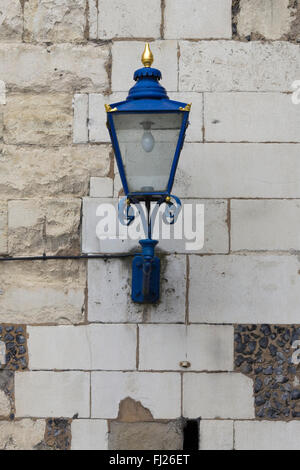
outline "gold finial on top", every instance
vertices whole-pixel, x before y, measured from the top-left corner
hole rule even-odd
[[[150,47],[149,43],[146,43],[144,52],[143,53],[142,58],[142,62],[145,68],[146,67],[151,67],[152,64],[154,60],[153,54],[150,48]]]

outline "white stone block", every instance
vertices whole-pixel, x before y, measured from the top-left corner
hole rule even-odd
[[[300,142],[300,137],[298,124],[300,117],[300,107],[292,103],[291,95],[287,94],[263,93],[206,93],[204,99],[205,131],[206,141],[215,142]]]
[[[90,182],[90,197],[112,197],[113,195],[113,180],[112,178],[104,177],[91,177]]]
[[[227,144],[185,144],[177,172],[173,193],[180,197],[217,198],[300,198],[300,161],[299,156],[300,148],[299,144]]]
[[[83,419],[72,420],[71,428],[72,438],[71,446],[71,450],[108,450],[108,426],[107,421],[103,420]]]
[[[235,419],[241,418],[245,419],[254,417],[253,380],[241,374],[235,373],[186,373],[183,377],[183,416],[190,418],[216,419],[214,418]]]
[[[104,142],[110,142],[110,138],[108,130],[106,125],[107,117],[105,109],[105,104],[109,104],[125,100],[128,94],[124,92],[122,93],[113,93],[109,95],[97,94],[90,94],[89,97],[89,138],[90,142],[95,142],[99,143]]]
[[[186,137],[185,142],[203,142],[203,124],[204,126],[203,117],[203,93],[186,92],[182,93],[176,92],[171,92],[167,94],[171,100],[180,101],[186,103],[192,103],[192,106],[189,119],[190,123],[186,133]]]
[[[90,370],[100,369],[109,370],[131,370],[136,368],[136,350],[137,346],[136,342],[137,338],[136,326],[132,325],[90,325],[77,327],[69,326],[47,327],[28,327],[28,331],[29,337],[28,342],[30,370],[67,370],[65,369]]]
[[[221,200],[198,200],[184,199],[182,203],[182,209],[175,224],[171,225],[164,222],[163,217],[166,206],[162,205],[155,219],[153,230],[153,238],[159,240],[158,250],[164,253],[177,253],[181,254],[192,253],[227,253],[229,249],[227,214],[227,201]],[[85,253],[123,253],[140,251],[139,240],[145,238],[145,233],[140,218],[136,209],[136,219],[128,228],[120,224],[118,216],[118,199],[92,198],[83,198],[83,221],[82,248]],[[107,214],[112,214],[110,219]]]
[[[89,34],[89,39],[94,40],[98,38],[98,15],[97,0],[88,0],[88,14]]]
[[[75,94],[73,105],[74,109],[73,134],[73,143],[87,143],[89,139],[88,134],[88,94]]]
[[[144,370],[183,370],[179,363],[186,360],[192,364],[189,370],[195,370],[202,371],[207,370],[218,371],[222,370],[229,371],[233,370],[233,327],[229,326],[197,325],[188,326],[182,325],[139,325],[139,369]]]
[[[180,416],[181,391],[180,378],[180,373],[174,373],[126,372],[92,372],[92,418],[114,419],[118,417],[119,405],[121,401],[128,397],[140,402],[143,407],[147,408],[155,419],[174,419]]]
[[[226,420],[200,420],[200,433],[199,450],[233,450],[233,430],[234,422]]]
[[[84,372],[17,372],[15,376],[15,395],[16,417],[72,417],[76,414],[83,418],[89,417],[90,411],[90,373]]]
[[[133,80],[133,74],[135,70],[142,67],[141,58],[144,48],[143,42],[127,41],[119,41],[113,43],[112,50],[112,91],[123,91],[127,92],[135,83]],[[177,91],[178,85],[178,58],[177,41],[167,40],[162,41],[158,40],[150,44],[154,57],[154,62],[153,67],[158,68],[162,73],[162,79],[160,83],[168,91]],[[130,67],[124,66],[124,64],[130,64]]]
[[[271,250],[293,250],[300,251],[300,202],[296,200],[231,200],[231,247],[232,251],[247,250]]]
[[[299,320],[300,284],[299,268],[300,262],[296,256],[288,255],[262,255],[240,255],[199,257],[195,256],[190,256],[190,282],[189,295],[190,321],[198,323],[261,323],[263,318],[264,323],[286,324],[295,323]]]
[[[264,91],[290,92],[292,84],[300,74],[300,66],[298,45],[285,41],[266,42],[254,41],[247,42],[237,41],[179,41],[180,50],[179,67],[179,90],[186,93],[195,92],[227,92],[235,91],[239,92]],[[219,96],[219,107],[223,108],[223,101]]]
[[[98,0],[98,8],[99,12],[98,25],[98,39],[125,38],[156,38],[160,37],[161,14],[161,5],[160,0]]]
[[[252,421],[237,421],[234,423],[235,433],[235,450],[300,450],[299,431],[300,433],[300,423],[295,421],[293,422],[272,422],[264,421],[258,422]]]
[[[185,256],[169,256],[162,259],[161,274],[161,297],[159,303],[151,305],[143,305],[132,302],[131,297],[132,259],[114,260],[105,261],[99,260],[90,260],[88,264],[88,287],[89,291],[88,304],[88,315],[89,321],[96,322],[114,322],[118,323],[129,322],[183,323],[185,319],[186,299],[186,261]]]
[[[169,39],[185,38],[192,39],[232,38],[231,11],[231,0],[166,0],[165,15],[165,31],[164,38]]]

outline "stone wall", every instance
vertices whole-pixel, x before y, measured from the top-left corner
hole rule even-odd
[[[0,0],[0,189],[0,256],[66,255],[133,250],[138,244],[100,248],[96,236],[97,206],[104,201],[116,203],[122,189],[105,125],[104,104],[126,98],[146,40],[151,42],[156,67],[162,70],[164,84],[171,98],[193,103],[190,123],[173,193],[185,200],[205,204],[205,243],[203,249],[193,254],[174,242],[161,243],[162,279],[160,303],[150,306],[133,305],[130,298],[131,267],[129,259],[1,262],[0,273],[0,449],[182,449],[187,420],[197,420],[200,449],[300,449],[300,376],[298,351],[300,343],[300,239],[299,235],[300,197],[300,106],[292,103],[293,82],[300,79],[300,1],[291,0]]]

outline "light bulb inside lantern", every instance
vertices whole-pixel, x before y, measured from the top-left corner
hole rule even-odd
[[[144,133],[142,139],[142,146],[146,153],[151,153],[155,145],[155,140],[151,132],[151,126],[153,123],[149,121],[146,121],[141,123],[144,129]]]

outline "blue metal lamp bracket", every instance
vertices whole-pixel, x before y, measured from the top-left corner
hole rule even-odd
[[[159,241],[152,239],[152,230],[160,205],[166,202],[166,208],[162,218],[165,223],[174,224],[177,219],[181,209],[181,200],[175,196],[167,196],[158,200],[151,214],[151,200],[146,200],[146,215],[140,203],[137,199],[124,197],[119,201],[119,219],[122,224],[128,226],[132,223],[135,217],[135,213],[131,204],[135,204],[142,221],[145,233],[148,238],[139,241],[142,248],[142,252],[134,256],[132,267],[132,300],[137,303],[155,303],[159,301],[160,295],[160,259],[155,254],[155,248]],[[171,202],[173,198],[175,203]]]

